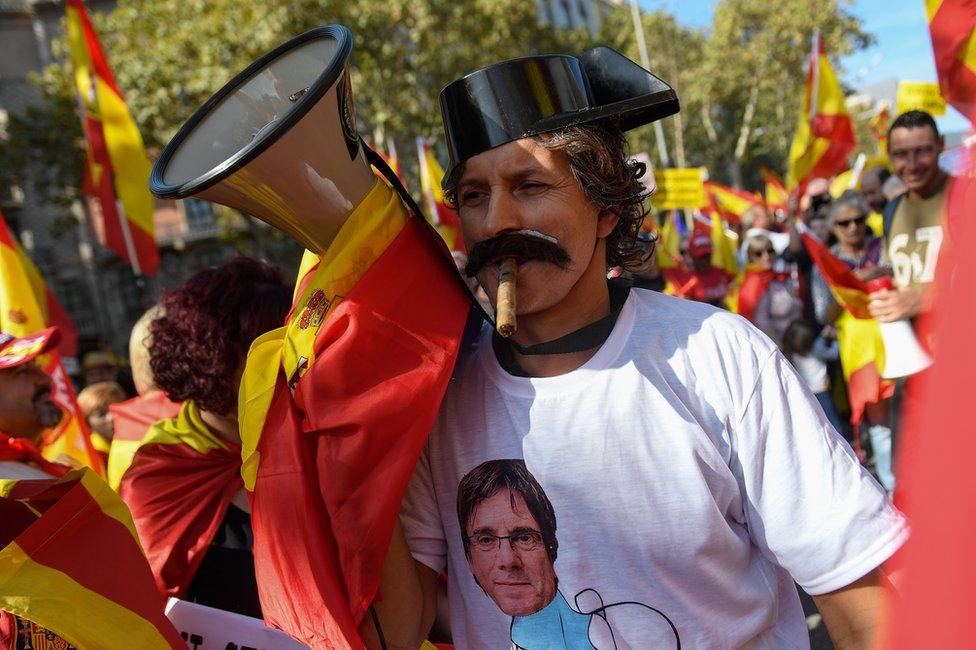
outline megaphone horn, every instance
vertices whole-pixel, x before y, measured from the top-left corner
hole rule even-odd
[[[912,375],[928,368],[934,362],[920,345],[909,321],[905,320],[900,320],[893,322],[879,324],[885,350],[885,364],[881,376],[885,379],[894,379]]]
[[[256,217],[285,232],[314,253],[326,251],[350,212],[370,190],[375,179],[361,148],[347,66],[352,47],[352,34],[344,25],[329,25],[309,30],[258,59],[217,92],[187,121],[154,163],[149,188],[157,197],[170,199],[194,197],[232,207]]]
[[[922,371],[932,365],[933,361],[918,342],[911,324],[907,319],[879,324],[885,352],[885,364],[880,376],[884,379],[895,379],[912,375]],[[867,288],[870,294],[882,290],[894,290],[894,285],[889,277],[881,277],[868,281]]]

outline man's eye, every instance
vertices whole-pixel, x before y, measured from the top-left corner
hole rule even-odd
[[[495,539],[494,536],[486,534],[482,534],[480,535],[476,535],[475,538],[476,543],[480,545],[488,545],[493,544]]]
[[[461,196],[461,202],[469,204],[476,201],[480,200],[483,196],[485,192],[477,191],[465,191]]]

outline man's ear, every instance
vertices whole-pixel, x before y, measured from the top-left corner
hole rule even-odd
[[[602,239],[607,237],[611,233],[618,223],[620,219],[620,215],[608,210],[604,210],[598,215],[597,230],[597,237]]]

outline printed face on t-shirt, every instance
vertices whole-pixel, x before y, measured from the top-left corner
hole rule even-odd
[[[529,510],[522,494],[499,489],[475,507],[467,523],[466,532],[470,540],[468,561],[476,581],[505,614],[512,616],[527,616],[540,610],[551,602],[556,592],[556,579],[553,564],[542,541],[538,523]]]

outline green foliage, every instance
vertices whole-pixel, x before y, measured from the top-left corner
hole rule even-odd
[[[540,23],[535,0],[286,0],[120,0],[112,13],[92,16],[121,89],[151,151],[165,144],[178,128],[216,90],[258,56],[312,26],[330,22],[346,24],[356,36],[351,65],[354,92],[364,134],[393,138],[410,173],[414,136],[440,137],[441,128],[437,97],[441,88],[459,75],[504,58],[548,51],[578,52],[590,44],[586,33],[557,30]],[[743,168],[761,162],[781,170],[787,155],[803,87],[805,59],[814,27],[820,27],[832,58],[869,44],[871,40],[848,10],[849,0],[784,0],[772,8],[763,0],[719,0],[710,30],[690,29],[662,11],[642,15],[653,71],[677,88],[682,106],[682,114],[663,123],[672,163],[708,166],[713,177],[741,184]],[[43,90],[45,103],[9,120],[9,140],[0,153],[0,183],[13,182],[28,161],[38,173],[32,189],[45,199],[64,203],[78,195],[84,155],[69,64],[49,66],[36,80]],[[598,39],[638,59],[630,12],[626,4],[607,18]],[[647,151],[657,160],[651,127],[632,133],[634,149]],[[54,49],[59,60],[65,60],[62,41]]]
[[[313,26],[332,22],[347,25],[354,34],[355,46],[351,62],[354,92],[364,133],[396,136],[401,152],[412,152],[414,136],[436,137],[441,131],[437,96],[441,87],[459,75],[503,58],[545,51],[578,51],[586,45],[585,34],[555,30],[540,24],[534,0],[474,0],[459,3],[452,0],[356,0],[119,0],[115,9],[106,15],[92,14],[92,21],[100,36],[117,81],[150,150],[166,144],[181,124],[227,81],[263,53]],[[75,189],[80,185],[83,157],[69,62],[49,67],[36,81],[44,90],[46,102],[12,125],[7,155],[0,159],[0,183],[7,169],[20,169],[25,159],[36,163],[48,177],[36,187],[44,198],[56,200],[55,179]],[[65,46],[62,40],[55,44],[55,54],[64,61]]]
[[[725,183],[758,185],[759,177],[743,179],[743,170],[763,164],[783,172],[803,95],[806,65],[814,29],[821,29],[827,51],[832,60],[872,44],[874,38],[863,31],[859,20],[849,12],[850,0],[784,0],[772,6],[763,0],[719,0],[715,7],[712,25],[706,33],[678,26],[670,15],[659,12],[645,14],[643,20],[653,71],[677,88],[682,107],[681,123],[688,165],[707,165],[712,177]],[[633,58],[637,56],[629,10],[621,7],[605,25],[601,35],[606,41],[622,44]],[[672,161],[675,157],[674,117],[665,130]],[[649,131],[640,145],[652,153]]]

